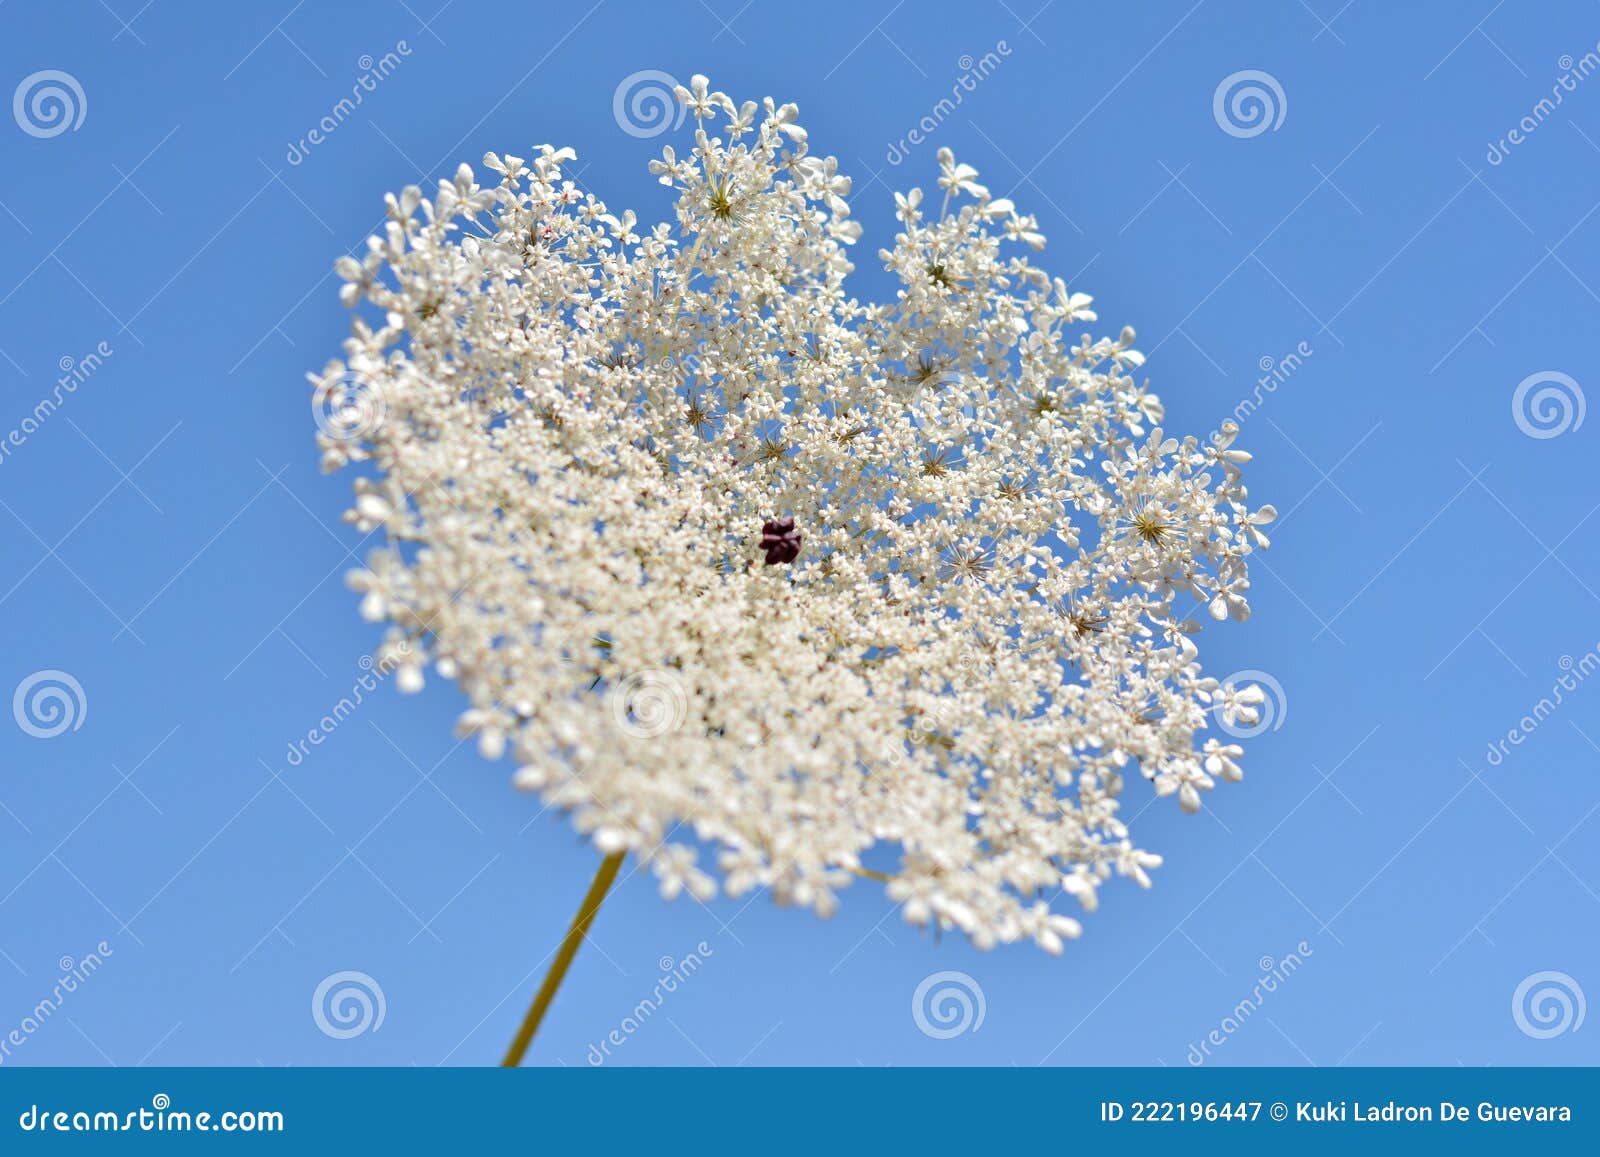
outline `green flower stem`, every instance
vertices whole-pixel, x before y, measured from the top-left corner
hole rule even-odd
[[[516,1067],[520,1064],[598,911],[614,882],[624,858],[624,851],[607,856],[602,862],[519,1029],[502,1062],[502,1067]]]

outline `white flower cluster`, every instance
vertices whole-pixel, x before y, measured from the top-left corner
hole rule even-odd
[[[676,220],[643,233],[562,175],[573,151],[541,146],[532,159],[486,154],[487,186],[466,165],[428,201],[416,187],[388,199],[389,221],[364,258],[340,261],[344,303],[376,306],[382,325],[356,319],[344,356],[312,381],[381,402],[381,418],[320,435],[326,468],[367,461],[348,520],[388,540],[352,578],[367,619],[392,623],[389,647],[409,646],[399,686],[417,690],[426,660],[471,700],[460,726],[488,758],[514,754],[518,783],[561,810],[605,852],[629,849],[654,870],[665,894],[715,895],[711,860],[731,895],[758,888],[827,916],[855,877],[880,878],[912,924],[959,929],[981,947],[1028,938],[1055,953],[1080,925],[1051,906],[1065,891],[1088,909],[1113,871],[1144,884],[1160,857],[1135,847],[1117,813],[1130,767],[1192,812],[1215,778],[1238,780],[1240,747],[1200,737],[1212,712],[1249,722],[1261,695],[1202,676],[1187,614],[1192,594],[1218,619],[1246,617],[1246,562],[1274,511],[1248,507],[1231,425],[1213,445],[1164,434],[1160,401],[1130,375],[1142,364],[1131,329],[1112,340],[1068,331],[1095,318],[1090,301],[1001,246],[1044,244],[1036,225],[942,149],[939,216],[924,212],[920,188],[896,197],[904,231],[879,256],[901,285],[893,303],[868,305],[847,294],[848,248],[859,236],[836,160],[811,155],[794,105],[735,103],[699,77],[677,95],[698,121],[691,153],[666,150],[650,170],[677,193]],[[872,848],[899,854],[892,873],[862,866]]]

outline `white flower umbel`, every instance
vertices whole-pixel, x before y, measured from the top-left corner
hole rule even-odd
[[[811,156],[793,105],[736,103],[698,77],[677,95],[697,120],[692,150],[666,149],[650,170],[677,193],[676,220],[642,232],[562,175],[573,151],[540,146],[531,159],[486,154],[487,185],[465,165],[428,200],[414,187],[388,199],[390,221],[362,258],[340,261],[344,303],[376,306],[315,383],[361,399],[362,418],[318,435],[327,468],[366,462],[349,521],[388,540],[352,578],[367,619],[391,622],[390,646],[409,645],[400,687],[419,689],[425,660],[471,700],[460,726],[487,757],[514,756],[518,783],[566,812],[602,851],[649,862],[666,895],[761,889],[826,916],[857,877],[881,878],[910,923],[959,929],[981,947],[1028,938],[1055,953],[1080,925],[1058,909],[1064,892],[1087,909],[1113,871],[1144,884],[1160,857],[1136,847],[1118,813],[1130,771],[1192,812],[1216,778],[1239,779],[1239,746],[1202,737],[1212,713],[1249,714],[1253,701],[1200,672],[1191,613],[1244,620],[1247,562],[1273,509],[1248,505],[1231,423],[1212,444],[1164,433],[1160,400],[1139,380],[1133,330],[1094,338],[1090,298],[1035,268],[1017,249],[1043,246],[1036,221],[976,183],[976,171],[940,150],[937,214],[918,188],[896,197],[903,230],[878,257],[901,284],[894,301],[868,304],[847,293],[848,249],[859,237],[835,158]],[[862,867],[871,849],[899,857],[892,873]]]

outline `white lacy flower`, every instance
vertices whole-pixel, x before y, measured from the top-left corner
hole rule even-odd
[[[1166,435],[1159,400],[1129,375],[1142,363],[1131,329],[1110,340],[1066,329],[1095,319],[1088,298],[1031,266],[1012,243],[1042,244],[1034,219],[991,197],[946,150],[938,156],[944,209],[930,221],[919,189],[896,197],[904,230],[879,256],[901,285],[894,302],[867,305],[846,293],[847,248],[858,236],[835,159],[811,156],[793,105],[738,106],[699,77],[678,95],[698,121],[692,153],[664,152],[651,171],[678,192],[676,222],[640,232],[562,176],[570,149],[483,159],[499,181],[483,187],[465,165],[428,200],[414,187],[389,200],[389,223],[362,260],[342,260],[343,300],[376,306],[315,382],[354,384],[382,404],[355,438],[320,435],[325,466],[370,462],[348,520],[388,539],[352,579],[364,611],[460,685],[471,704],[459,727],[487,757],[513,753],[520,783],[562,810],[605,851],[630,850],[654,869],[666,894],[712,892],[711,859],[731,894],[759,888],[827,915],[872,848],[899,858],[886,887],[911,922],[962,930],[981,946],[1029,938],[1053,952],[1080,928],[1051,904],[1096,905],[1098,886],[1115,872],[1145,884],[1159,857],[1134,847],[1118,812],[1129,767],[1192,810],[1215,777],[1237,780],[1239,748],[1199,737],[1218,696],[1232,715],[1252,705],[1200,673],[1190,614],[1245,618],[1246,563],[1272,508],[1249,508],[1230,429],[1216,445]],[[423,673],[412,659],[398,685],[418,690]]]

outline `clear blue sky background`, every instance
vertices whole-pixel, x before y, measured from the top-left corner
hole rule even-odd
[[[1511,995],[1527,975],[1555,969],[1600,998],[1600,682],[1591,680],[1496,767],[1485,754],[1600,638],[1599,415],[1555,438],[1527,437],[1513,419],[1512,394],[1528,375],[1557,370],[1600,401],[1600,75],[1585,80],[1497,166],[1485,155],[1600,38],[1596,3],[1427,2],[933,3],[515,3],[486,0],[200,4],[16,0],[0,5],[0,97],[43,68],[74,75],[88,102],[79,128],[42,140],[0,117],[0,433],[15,428],[52,389],[61,359],[115,351],[45,424],[0,462],[0,702],[36,670],[69,671],[88,701],[80,729],[37,740],[0,714],[0,1031],[14,1027],[55,984],[58,961],[107,941],[115,954],[7,1063],[472,1064],[497,1060],[595,864],[595,855],[449,731],[462,700],[437,679],[416,699],[385,689],[298,767],[285,749],[355,684],[376,637],[341,582],[362,546],[340,521],[351,478],[318,474],[306,381],[347,331],[330,267],[380,220],[382,193],[544,141],[578,148],[583,185],[651,221],[666,204],[645,166],[664,142],[627,135],[612,117],[613,90],[634,71],[705,72],[735,97],[798,101],[813,144],[856,176],[861,295],[888,289],[874,253],[893,231],[891,190],[933,182],[933,151],[945,144],[1042,221],[1050,267],[1097,298],[1106,330],[1135,324],[1174,431],[1206,432],[1255,389],[1261,361],[1309,345],[1306,362],[1244,423],[1254,494],[1287,515],[1256,575],[1253,621],[1204,640],[1212,671],[1270,671],[1288,704],[1281,726],[1251,743],[1245,784],[1213,792],[1198,818],[1163,804],[1140,817],[1141,842],[1168,855],[1153,892],[1118,886],[1061,959],[1025,947],[989,954],[907,929],[875,886],[854,888],[831,923],[756,901],[662,902],[645,876],[628,879],[608,903],[533,1057],[574,1065],[653,988],[661,959],[711,946],[706,966],[616,1052],[616,1063],[1184,1064],[1187,1050],[1252,992],[1262,961],[1310,945],[1302,969],[1215,1052],[1219,1064],[1600,1063],[1600,1022],[1541,1041],[1517,1029]],[[986,994],[983,1026],[944,1041],[918,1031],[910,1000],[926,975],[965,971]],[[381,1029],[333,1040],[313,1022],[312,991],[341,969],[369,973],[387,1001]],[[1288,105],[1277,129],[1241,139],[1213,119],[1218,82],[1246,68],[1271,73]],[[285,152],[400,40],[411,54],[301,165]],[[1005,42],[1010,55],[897,167],[885,156],[981,56]]]

